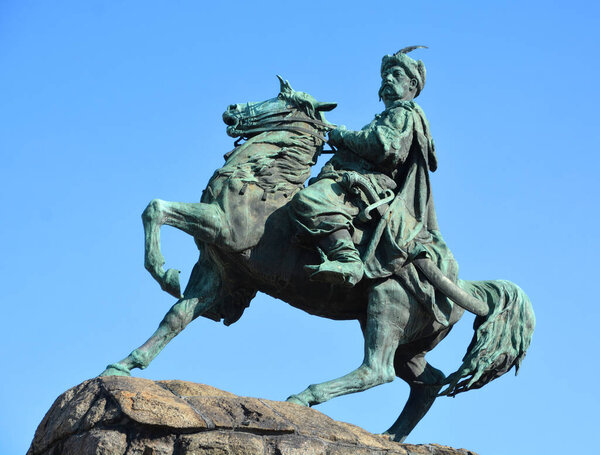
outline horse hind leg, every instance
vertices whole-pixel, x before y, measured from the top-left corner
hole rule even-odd
[[[206,302],[202,302],[200,298],[193,298],[189,299],[180,299],[167,313],[159,325],[157,329],[145,343],[133,351],[126,357],[118,362],[108,365],[104,371],[100,376],[110,376],[114,375],[125,376],[130,376],[130,371],[135,368],[145,369],[151,362],[173,338],[177,335],[194,319],[201,314],[206,306]]]
[[[130,370],[136,368],[145,369],[151,362],[173,338],[177,335],[193,320],[221,303],[229,294],[225,292],[219,275],[208,259],[203,254],[193,270],[186,291],[189,297],[178,300],[167,313],[152,336],[142,345],[120,361],[107,366],[101,376],[119,375],[130,376]]]
[[[154,199],[149,204],[142,214],[145,236],[145,267],[160,285],[163,290],[177,298],[181,297],[179,278],[179,271],[174,269],[164,270],[165,261],[161,252],[160,239],[160,229],[162,225],[169,225],[177,228],[191,235],[205,243],[212,244],[219,242],[222,238],[227,238],[229,233],[226,218],[220,207],[214,204],[172,202]]]
[[[408,321],[409,311],[408,305],[409,301],[405,292],[394,279],[389,279],[372,287],[370,292],[366,323],[363,330],[365,337],[365,355],[364,360],[360,367],[348,374],[337,379],[318,384],[311,385],[301,393],[289,397],[288,401],[306,406],[310,406],[321,403],[338,396],[359,392],[381,384],[393,381],[395,374],[393,362],[395,353],[399,343],[405,341],[404,329]]]
[[[411,346],[401,346],[396,353],[394,363],[396,375],[408,383],[410,387],[409,397],[401,413],[395,422],[385,433],[391,437],[394,441],[403,442],[429,410],[436,399],[445,379],[444,373],[430,365],[425,359],[426,353],[435,347],[449,332],[450,327],[426,340],[421,341],[416,349]],[[414,351],[425,348],[422,352],[415,355]]]
[[[409,397],[401,413],[395,422],[384,434],[389,435],[392,440],[399,442],[403,442],[429,410],[437,397],[442,385],[445,375],[439,370],[428,364],[423,355],[418,356],[403,362],[403,365],[397,369],[399,377],[406,381],[410,387],[410,392]]]

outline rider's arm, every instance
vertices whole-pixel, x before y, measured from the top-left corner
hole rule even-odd
[[[413,118],[409,111],[403,110],[392,118],[382,122],[376,121],[359,131],[340,129],[334,130],[330,136],[334,144],[346,148],[365,159],[375,164],[387,164],[391,167],[396,167],[404,162],[410,149],[413,138]]]

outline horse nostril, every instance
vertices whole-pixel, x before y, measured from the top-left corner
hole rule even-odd
[[[237,104],[232,104],[229,106],[229,110],[237,110]]]
[[[227,111],[223,113],[222,117],[224,122],[229,126],[233,126],[237,124],[237,120],[235,116],[231,114],[229,108]]]

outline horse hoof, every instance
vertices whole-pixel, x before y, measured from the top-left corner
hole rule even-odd
[[[310,406],[309,403],[303,400],[297,395],[293,395],[289,397],[288,397],[286,401],[292,403],[300,405],[305,407],[309,407]]]
[[[182,298],[180,287],[179,277],[180,271],[173,269],[168,269],[165,274],[163,281],[163,285],[161,286],[164,291],[178,299]]]
[[[110,364],[112,365],[108,365],[106,369],[99,375],[99,377],[116,376],[131,376],[129,369],[117,364]]]
[[[389,441],[394,441],[394,435],[393,435],[389,433],[380,433],[382,434],[377,434],[375,435],[383,438]]]

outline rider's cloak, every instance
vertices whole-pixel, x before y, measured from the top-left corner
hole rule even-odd
[[[458,278],[458,265],[439,231],[432,197],[429,171],[435,171],[437,166],[434,144],[431,136],[428,122],[422,109],[413,101],[398,101],[361,130],[343,132],[339,152],[324,168],[322,176],[329,179],[336,173],[338,177],[347,172],[357,172],[372,182],[376,191],[382,191],[382,174],[392,179],[397,186],[394,191],[396,195],[370,235],[370,240],[361,252],[365,266],[366,277],[374,279],[395,275],[409,292],[432,313],[438,322],[447,326],[453,303],[438,291],[433,286],[411,262],[415,257],[424,255],[431,259],[451,281],[456,282]]]

